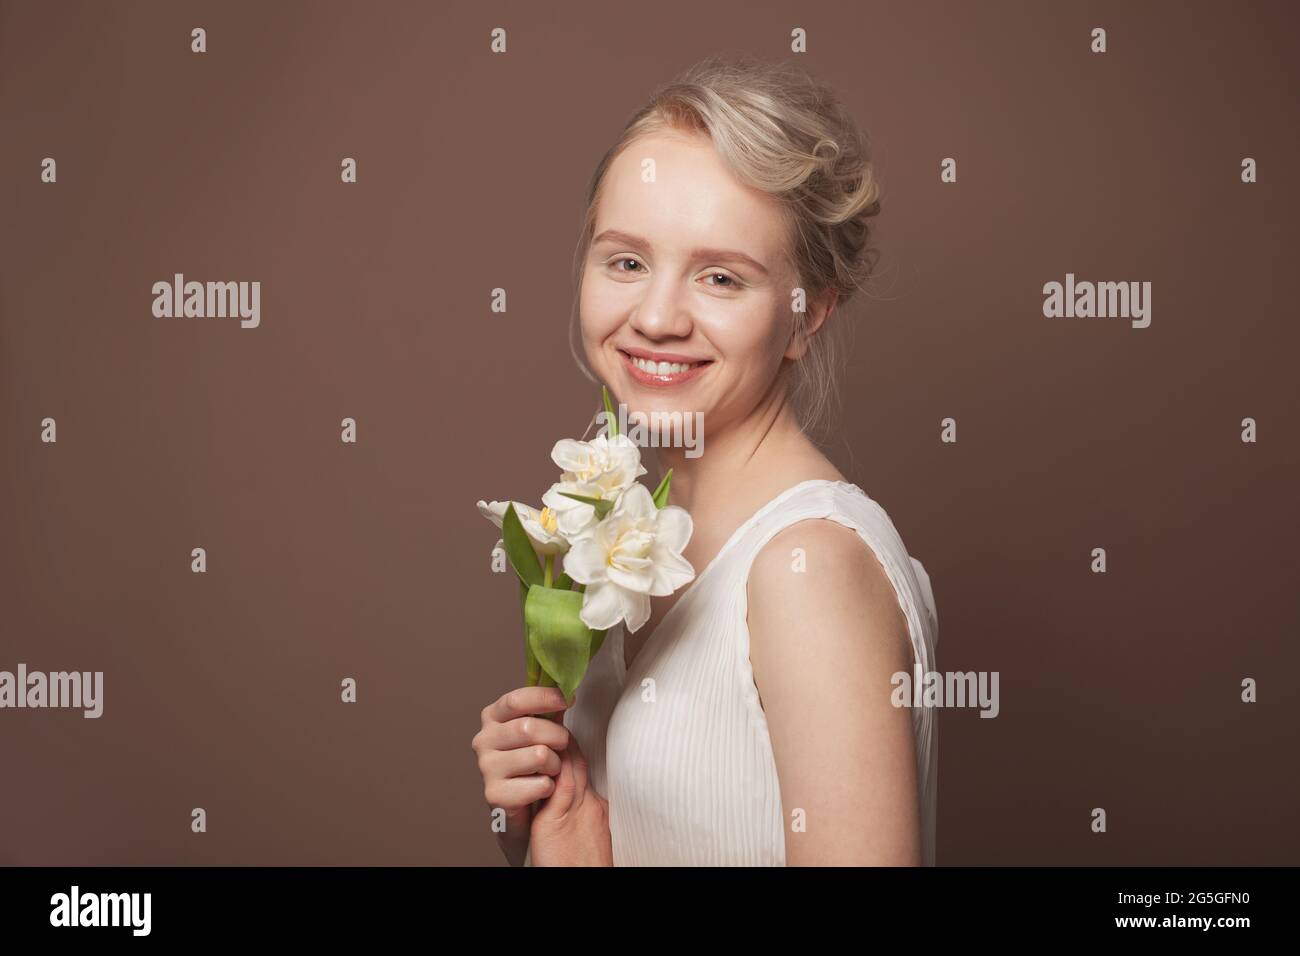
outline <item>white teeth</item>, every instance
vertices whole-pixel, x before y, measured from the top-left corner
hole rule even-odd
[[[701,363],[682,363],[656,362],[638,357],[630,356],[632,363],[639,369],[650,374],[654,374],[663,376],[668,375],[679,374],[695,367]]]

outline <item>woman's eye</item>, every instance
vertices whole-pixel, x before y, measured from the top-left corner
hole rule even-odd
[[[635,274],[643,268],[642,264],[630,257],[620,257],[610,262],[615,271],[627,274]],[[724,273],[711,273],[704,278],[709,279],[724,280],[712,284],[717,288],[728,289],[740,287],[738,281]],[[631,264],[626,266],[623,264]]]

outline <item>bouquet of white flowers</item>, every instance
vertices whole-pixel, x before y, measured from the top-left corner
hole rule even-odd
[[[519,502],[477,502],[480,512],[502,529],[504,551],[519,580],[525,636],[527,684],[559,687],[569,703],[609,628],[621,622],[635,633],[650,618],[650,597],[668,595],[694,579],[694,568],[681,556],[694,528],[688,511],[668,504],[671,468],[653,493],[636,480],[647,471],[641,464],[639,445],[619,433],[607,388],[603,390],[605,432],[590,442],[566,439],[555,444],[551,457],[563,473],[542,498],[541,511]],[[562,556],[562,573],[555,575],[555,557]]]

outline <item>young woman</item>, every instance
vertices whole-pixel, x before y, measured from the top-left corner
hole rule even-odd
[[[897,706],[895,674],[934,670],[937,618],[926,570],[910,557],[885,511],[834,467],[810,438],[835,399],[836,313],[870,275],[876,259],[867,244],[880,193],[862,136],[832,92],[793,67],[741,57],[707,59],[661,90],[630,122],[596,169],[577,258],[577,354],[630,412],[703,414],[705,453],[688,457],[686,448],[658,448],[660,472],[672,467],[672,502],[691,512],[695,530],[684,553],[697,575],[685,589],[653,601],[651,619],[636,632],[611,628],[561,724],[535,716],[565,708],[555,688],[518,687],[486,707],[474,742],[489,804],[507,811],[502,846],[510,862],[546,865],[933,865],[937,750],[933,708]]]

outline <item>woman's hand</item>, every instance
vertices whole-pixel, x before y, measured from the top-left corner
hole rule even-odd
[[[522,865],[528,846],[533,804],[552,795],[557,789],[555,777],[562,773],[561,756],[571,744],[571,734],[562,724],[537,715],[563,711],[567,706],[561,691],[556,688],[531,686],[512,689],[481,711],[481,728],[471,741],[484,782],[484,796],[490,807],[505,810],[506,831],[497,835],[511,865]]]
[[[531,824],[531,858],[533,866],[613,866],[612,843],[608,820],[608,802],[588,784],[588,766],[575,738],[570,738],[569,746],[559,754],[560,770],[552,793],[533,817]]]

